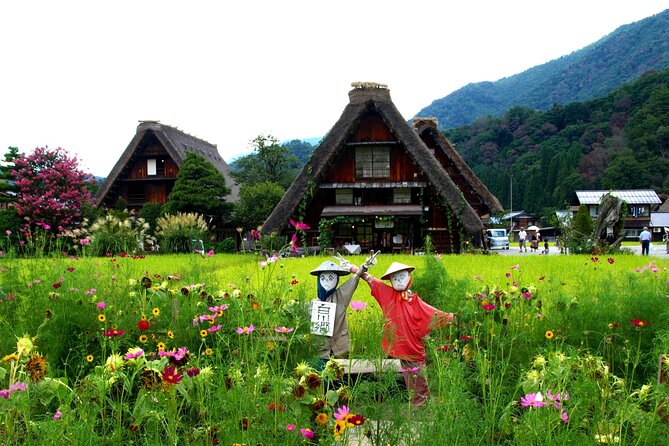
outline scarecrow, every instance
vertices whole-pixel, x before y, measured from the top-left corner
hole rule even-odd
[[[389,285],[365,272],[361,275],[371,288],[371,294],[380,305],[385,319],[384,332],[382,343],[382,349],[390,357],[400,359],[401,366],[407,388],[412,396],[412,406],[421,407],[429,397],[429,390],[422,370],[426,364],[426,355],[423,339],[432,332],[434,328],[440,328],[452,322],[454,314],[444,312],[429,305],[409,289],[413,279],[411,272],[416,268],[397,262],[393,262],[381,279],[391,281]],[[374,264],[376,256],[373,252],[371,257],[367,259],[366,265]]]
[[[340,266],[331,260],[326,261],[310,272],[310,274],[318,277],[317,286],[317,299],[313,301],[311,311],[312,333],[323,336],[323,343],[319,351],[319,359],[327,361],[331,357],[347,359],[350,347],[350,337],[346,317],[346,310],[357,287],[361,276],[367,271],[368,265],[363,265],[360,269],[339,255],[336,259],[340,261]],[[337,288],[340,276],[349,275],[352,271],[356,274]]]

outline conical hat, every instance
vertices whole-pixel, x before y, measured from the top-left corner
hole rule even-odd
[[[350,274],[350,271],[342,269],[339,265],[332,261],[329,260],[322,263],[315,269],[310,272],[311,275],[317,276],[321,273],[326,272],[331,272],[335,273],[339,276],[342,276]]]
[[[395,273],[400,271],[407,270],[410,272],[416,269],[412,266],[407,265],[397,262],[393,262],[385,273],[381,278],[381,279],[385,280],[389,279],[389,276]]]

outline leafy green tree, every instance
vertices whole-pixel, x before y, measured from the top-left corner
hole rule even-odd
[[[288,148],[280,145],[277,139],[270,135],[258,135],[252,142],[254,149],[253,153],[242,157],[234,161],[232,175],[240,186],[247,184],[256,184],[264,182],[272,182],[280,185],[284,190],[288,188],[296,176],[300,164],[297,158],[291,154]]]
[[[3,162],[0,165],[0,204],[12,203],[16,201],[16,194],[18,190],[13,181],[11,172],[15,167],[15,161],[19,158],[18,147],[9,147],[7,153],[5,153]]]
[[[240,189],[240,197],[235,209],[235,221],[239,222],[241,226],[249,228],[254,228],[262,224],[270,214],[282,198],[284,191],[280,185],[270,182],[263,182],[263,183],[243,185]]]
[[[227,218],[232,210],[232,205],[225,201],[225,196],[229,194],[230,190],[226,184],[225,177],[218,171],[214,165],[201,155],[193,152],[188,152],[180,168],[174,187],[169,195],[168,200],[164,208],[164,213],[173,214],[180,212],[188,213],[196,212],[204,215]]]
[[[581,204],[578,211],[574,217],[573,222],[573,227],[577,237],[586,238],[590,237],[593,231],[593,224],[592,219],[589,214],[588,208],[585,204]]]

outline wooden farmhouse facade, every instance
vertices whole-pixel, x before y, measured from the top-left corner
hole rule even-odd
[[[293,228],[289,224],[290,219],[304,221],[309,227],[307,244],[338,248],[351,244],[360,246],[362,251],[372,249],[384,252],[412,251],[422,247],[426,236],[430,235],[437,252],[461,252],[467,243],[481,244],[484,227],[481,215],[502,212],[499,202],[475,176],[454,149],[436,130],[436,122],[418,120],[415,129],[410,126],[395,107],[386,86],[373,83],[355,83],[349,94],[349,102],[339,119],[315,150],[312,156],[263,226],[263,232],[289,233]]]
[[[208,160],[224,175],[231,192],[225,199],[231,203],[238,200],[239,188],[230,175],[230,168],[219,154],[216,146],[186,133],[176,128],[162,124],[156,121],[141,121],[134,137],[99,189],[95,197],[98,206],[113,208],[120,199],[126,203],[128,210],[140,210],[146,202],[166,203],[178,175],[179,169],[188,152],[196,152]]]

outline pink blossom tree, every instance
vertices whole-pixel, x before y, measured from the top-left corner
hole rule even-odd
[[[76,157],[71,158],[66,151],[60,148],[53,150],[46,148],[36,148],[30,155],[22,154],[15,162],[15,168],[12,173],[17,189],[18,198],[16,208],[19,215],[33,224],[48,225],[53,231],[73,228],[77,225],[82,214],[82,208],[93,203],[90,191],[87,188],[87,184],[96,180],[90,175],[78,169],[78,162]]]

